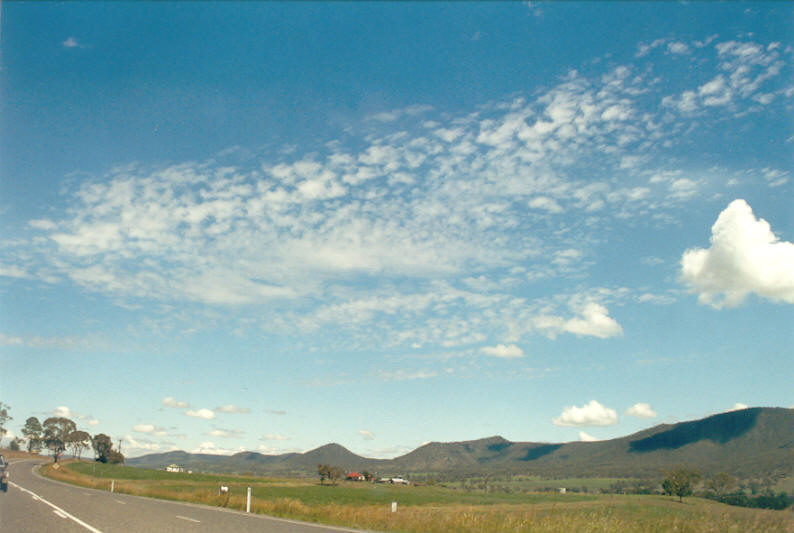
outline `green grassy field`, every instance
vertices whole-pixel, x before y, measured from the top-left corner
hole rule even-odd
[[[176,492],[189,491],[196,487],[215,490],[221,484],[229,486],[232,494],[245,492],[251,485],[253,497],[262,500],[274,500],[280,498],[292,499],[307,505],[388,505],[395,500],[402,505],[446,505],[453,504],[482,505],[585,501],[595,499],[593,495],[560,495],[552,493],[514,493],[454,490],[440,486],[411,487],[357,482],[341,482],[336,486],[321,485],[316,482],[301,479],[229,476],[205,474],[170,473],[160,470],[149,470],[110,465],[72,462],[68,464],[69,470],[99,480],[116,480],[147,481],[159,488],[167,488]]]
[[[519,475],[493,478],[479,477],[472,477],[462,481],[439,483],[443,486],[458,489],[478,489],[495,491],[516,492],[554,490],[565,487],[568,491],[583,492],[598,492],[608,489],[615,483],[619,481],[632,481],[619,478],[573,478],[551,479],[539,476]]]
[[[794,533],[794,512],[738,508],[698,498],[686,498],[682,504],[669,497],[583,494],[561,494],[545,492],[487,491],[469,488],[465,490],[439,486],[397,486],[344,482],[336,486],[322,485],[312,480],[194,474],[175,474],[159,471],[81,462],[67,462],[55,471],[49,464],[42,468],[45,475],[84,486],[108,490],[112,479],[118,492],[220,506],[241,510],[245,508],[245,494],[248,486],[252,486],[252,511],[282,517],[371,530],[419,533],[512,532],[540,533],[565,531],[590,532],[683,532]],[[569,480],[542,480],[530,478],[513,480],[523,489],[535,482],[543,482],[543,486],[565,486]],[[217,488],[222,484],[230,486],[230,495],[219,496]],[[391,504],[395,500],[398,504],[397,513],[391,513]]]

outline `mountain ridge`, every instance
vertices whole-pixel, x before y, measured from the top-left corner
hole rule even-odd
[[[623,437],[601,441],[556,443],[540,442],[512,442],[498,435],[473,440],[450,442],[430,442],[394,459],[374,459],[361,456],[336,443],[330,443],[306,452],[267,456],[256,452],[241,452],[232,456],[171,452],[128,459],[127,465],[161,469],[174,462],[189,469],[234,473],[315,475],[317,464],[324,463],[350,470],[369,470],[374,472],[447,476],[475,475],[484,473],[507,474],[530,474],[548,477],[646,477],[679,463],[686,463],[699,468],[706,474],[724,471],[739,477],[794,474],[794,409],[757,407],[712,415],[701,419],[671,424],[660,424]]]

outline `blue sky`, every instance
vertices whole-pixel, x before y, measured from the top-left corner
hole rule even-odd
[[[787,3],[210,3],[9,3],[2,10],[2,139],[0,157],[0,400],[11,406],[14,435],[28,416],[70,415],[86,431],[119,437],[128,456],[179,449],[216,453],[305,451],[332,441],[372,457],[394,457],[429,441],[467,440],[499,434],[511,440],[556,442],[619,437],[653,425],[700,417],[741,406],[792,406],[794,324],[794,81],[792,74],[794,7]]]

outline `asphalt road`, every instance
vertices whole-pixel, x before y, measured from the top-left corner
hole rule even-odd
[[[7,493],[0,492],[0,532],[5,533],[87,533],[199,533],[203,532],[268,533],[292,533],[361,532],[356,530],[291,521],[224,509],[198,505],[164,501],[78,487],[43,478],[33,471],[37,464],[32,461],[19,461],[11,464],[9,468],[11,482]]]

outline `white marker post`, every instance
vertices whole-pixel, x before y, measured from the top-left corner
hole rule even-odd
[[[250,485],[247,489],[247,498],[246,509],[246,513],[250,513],[251,501],[251,489]]]
[[[113,479],[111,483],[111,488],[110,492],[113,493],[114,493],[114,486],[115,482]]]
[[[392,502],[391,505],[391,511],[392,513],[396,513],[397,509],[397,502]]]

